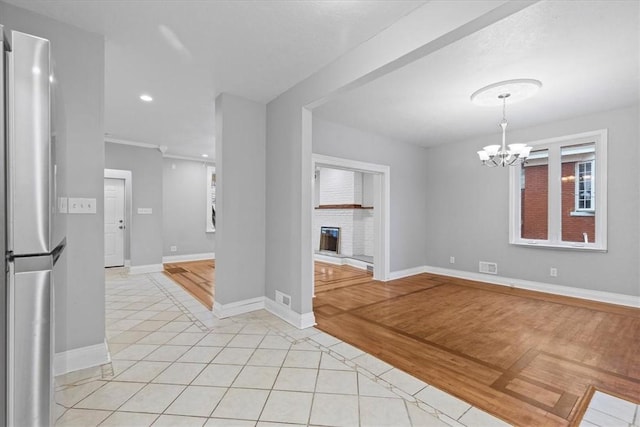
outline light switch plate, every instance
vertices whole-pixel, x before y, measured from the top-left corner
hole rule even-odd
[[[85,198],[83,200],[85,211],[84,213],[93,214],[97,213],[96,212],[96,199],[94,198]]]
[[[152,208],[138,208],[137,211],[138,214],[151,215],[152,213]]]
[[[96,198],[73,198],[69,197],[68,200],[68,214],[96,214]]]
[[[68,198],[64,197],[59,197],[58,200],[58,212],[61,213],[67,213],[68,211]]]

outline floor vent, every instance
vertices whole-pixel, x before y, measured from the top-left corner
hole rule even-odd
[[[496,275],[498,272],[497,267],[497,263],[487,262],[483,261],[479,261],[479,272],[481,273],[492,274]]]
[[[366,268],[367,272],[371,272],[372,273],[374,272],[374,268],[373,265],[367,265]]]

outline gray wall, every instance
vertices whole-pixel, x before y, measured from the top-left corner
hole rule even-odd
[[[130,258],[132,266],[162,264],[163,232],[163,162],[162,155],[159,150],[119,144],[105,143],[105,168],[112,169],[128,170],[132,172],[132,223],[130,227]],[[138,208],[152,208],[152,215],[137,213]]]
[[[324,120],[314,116],[313,121],[313,153],[390,166],[390,266],[391,272],[424,265],[427,248],[427,241],[425,237],[427,233],[427,197],[424,184],[427,179],[427,171],[425,165],[427,158],[427,150],[417,146],[395,141],[388,138]]]
[[[640,295],[639,271],[639,170],[638,166],[640,141],[638,106],[625,109],[600,113],[578,118],[550,123],[523,130],[508,132],[507,137],[510,143],[524,142],[607,128],[608,136],[608,253],[603,253],[514,246],[508,243],[508,168],[490,169],[480,166],[476,153],[478,149],[496,141],[499,135],[431,148],[427,152],[425,191],[428,201],[426,240],[428,244],[426,255],[427,265],[473,272],[478,272],[478,260],[497,262],[500,276],[522,279],[573,287],[632,295]],[[549,277],[549,267],[558,267],[558,278]],[[457,257],[454,266],[448,263],[450,255]]]
[[[233,95],[221,94],[216,99],[216,171],[217,177],[216,200],[216,241],[217,245],[216,256],[217,263],[216,274],[216,302],[222,305],[265,295],[265,146],[266,106]]]
[[[163,162],[163,255],[168,256],[208,253],[215,252],[215,233],[205,233],[206,223],[206,184],[207,166],[213,166],[213,164],[179,159],[165,158]],[[177,252],[170,252],[170,246],[177,246]]]
[[[104,339],[104,293],[103,180],[104,158],[103,138],[104,132],[103,114],[104,96],[104,40],[99,36],[22,9],[0,2],[0,23],[9,28],[43,37],[51,41],[57,77],[61,91],[67,140],[67,196],[97,198],[97,215],[68,215],[67,226],[67,282],[56,283],[56,353],[102,343]]]
[[[454,2],[429,2],[399,20],[391,26],[326,66],[268,103],[267,108],[267,171],[266,175],[267,193],[266,220],[266,296],[273,299],[276,289],[291,295],[291,309],[301,314],[312,314],[312,292],[313,272],[311,235],[312,217],[310,207],[312,202],[311,137],[311,115],[304,107],[313,108],[344,89],[356,87],[401,67],[527,6],[521,2],[505,2],[467,1],[463,10]]]

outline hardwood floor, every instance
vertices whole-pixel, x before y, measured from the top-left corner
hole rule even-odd
[[[319,262],[315,262],[315,292],[321,292],[333,289],[341,288],[355,284],[368,283],[371,279],[372,275],[364,270],[348,266],[342,266],[337,269],[335,265]]]
[[[215,260],[204,260],[202,261],[197,261],[173,263],[164,264],[164,273],[180,285],[210,310],[212,309],[214,300],[215,276]]]
[[[527,426],[539,425],[564,426],[579,421],[583,401],[592,387],[640,403],[640,310],[624,307],[428,274],[423,274],[387,282],[373,281],[371,275],[356,269],[316,263],[316,283],[314,309],[318,328],[371,354],[514,425]]]

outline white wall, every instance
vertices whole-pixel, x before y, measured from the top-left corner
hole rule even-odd
[[[50,40],[64,111],[57,112],[64,115],[67,147],[67,189],[69,197],[84,197],[97,199],[97,213],[93,215],[68,215],[67,228],[67,281],[56,283],[55,320],[56,353],[61,353],[75,349],[103,343],[105,326],[104,289],[104,252],[103,181],[104,159],[103,137],[104,133],[103,109],[104,103],[104,40],[99,36],[5,3],[0,2],[0,24],[5,25],[5,30],[16,30],[39,36]]]
[[[132,223],[130,227],[130,259],[132,267],[141,266],[157,266],[162,263],[163,233],[163,161],[161,152],[155,149],[112,143],[105,143],[105,168],[127,170],[132,172]],[[138,208],[152,208],[152,214],[138,214]]]
[[[364,173],[362,175],[362,188],[363,186],[362,195],[362,207],[372,207],[374,204],[374,174]]]
[[[320,240],[320,231],[322,226],[340,227],[340,244],[339,253],[346,256],[359,255],[373,256],[373,234],[374,232],[373,209],[316,209],[314,213],[313,228],[313,234],[312,234],[314,250],[319,250]]]
[[[215,249],[215,233],[205,233],[206,221],[206,187],[207,163],[180,159],[164,158],[163,163],[163,256],[170,256],[213,253]],[[177,251],[171,253],[170,246],[177,246]]]
[[[312,238],[314,250],[319,250],[321,226],[340,227],[340,236],[339,253],[346,256],[359,255],[373,256],[373,209],[362,209],[344,208],[338,209],[333,208],[329,209],[315,209],[314,214]],[[315,188],[319,205],[362,205],[364,198],[373,205],[373,175],[355,171],[326,168],[319,168],[315,182]],[[369,178],[367,186],[363,185],[365,176]]]
[[[216,200],[216,291],[215,302],[217,306],[264,296],[265,292],[265,131],[266,110],[265,106],[233,95],[221,94],[216,99],[216,169],[217,177]]]
[[[507,137],[511,143],[525,142],[607,128],[608,134],[608,251],[604,253],[514,246],[508,243],[508,168],[488,169],[480,165],[476,153],[479,148],[495,141],[497,135],[431,148],[427,152],[425,191],[429,201],[426,219],[427,265],[477,273],[479,260],[497,262],[500,276],[586,289],[640,296],[639,267],[639,224],[638,220],[640,184],[638,168],[640,139],[638,106],[620,110],[610,111],[509,132]],[[554,278],[549,275],[550,266],[558,268],[558,276]],[[449,264],[449,256],[455,256],[455,265]]]
[[[325,168],[319,168],[319,205],[344,204],[362,204],[362,174],[358,172],[344,170]]]

